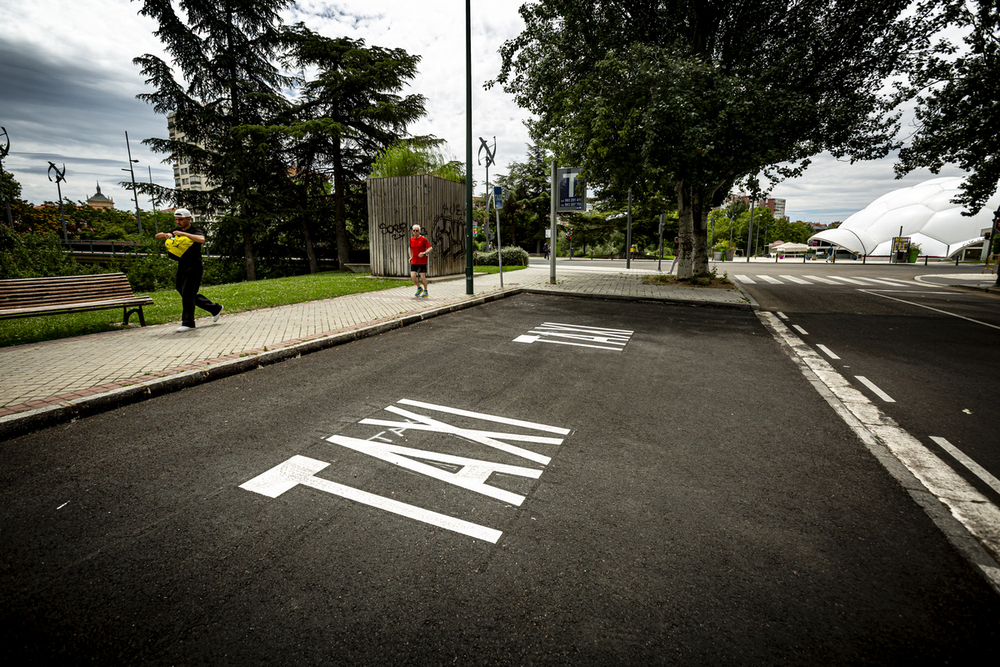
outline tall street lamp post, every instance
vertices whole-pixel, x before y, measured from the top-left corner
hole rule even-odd
[[[471,296],[474,292],[473,285],[473,226],[472,203],[473,199],[472,166],[472,77],[471,38],[471,0],[466,0],[466,81],[467,85],[466,108],[466,242],[466,293]]]

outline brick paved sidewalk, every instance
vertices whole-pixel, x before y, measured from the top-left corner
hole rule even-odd
[[[738,290],[641,285],[641,276],[649,270],[602,270],[558,267],[557,284],[550,284],[547,264],[504,274],[504,287],[501,291],[499,275],[476,276],[473,295],[466,295],[465,277],[430,284],[430,298],[415,298],[409,281],[399,288],[222,316],[216,324],[208,317],[198,320],[196,331],[176,333],[177,323],[119,331],[0,349],[0,438],[209,380],[377,333],[437,315],[526,291],[606,298],[674,301],[724,307],[749,308],[752,302]]]

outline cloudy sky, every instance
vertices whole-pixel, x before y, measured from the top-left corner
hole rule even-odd
[[[0,126],[7,128],[11,151],[2,166],[22,184],[22,197],[36,203],[56,199],[56,185],[47,178],[49,160],[67,168],[62,195],[74,201],[89,198],[99,181],[104,194],[114,198],[117,208],[132,208],[131,194],[117,184],[128,179],[125,131],[129,135],[137,179],[171,185],[172,170],[139,142],[148,137],[167,137],[166,121],[134,97],[146,88],[133,58],[144,53],[163,53],[153,33],[155,23],[137,14],[139,4],[126,0],[5,0],[0,28]],[[465,42],[464,1],[456,0],[302,0],[286,13],[287,22],[301,22],[325,36],[363,38],[367,44],[404,49],[423,58],[410,91],[426,96],[427,116],[410,130],[415,134],[433,134],[447,141],[452,158],[465,160]],[[480,137],[497,140],[497,164],[490,173],[503,172],[510,161],[523,161],[529,137],[523,122],[527,116],[502,89],[484,90],[482,84],[499,72],[498,48],[524,28],[517,10],[523,0],[473,1],[473,153],[475,161]],[[817,222],[842,220],[888,191],[934,177],[926,171],[895,181],[891,159],[850,165],[819,155],[804,177],[778,185],[771,196],[786,198],[789,218]],[[476,166],[474,177],[481,186],[485,179],[485,169]],[[961,175],[955,169],[941,175]],[[140,197],[141,207],[151,206]]]

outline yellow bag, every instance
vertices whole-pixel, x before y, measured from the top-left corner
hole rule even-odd
[[[178,260],[194,242],[189,238],[185,236],[174,236],[165,240],[166,250],[172,255],[172,259]]]

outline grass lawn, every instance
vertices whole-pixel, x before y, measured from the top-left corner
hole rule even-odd
[[[383,290],[407,284],[409,280],[375,278],[362,274],[334,271],[291,277],[202,287],[200,292],[213,301],[224,305],[226,314],[325,299],[352,294]],[[40,317],[0,320],[0,347],[4,347],[84,335],[121,329],[122,309],[115,309]],[[154,299],[154,304],[143,308],[147,326],[181,321],[181,302],[179,294],[171,289],[147,294]],[[496,273],[499,267],[473,267],[476,272]],[[133,314],[129,324],[138,325],[138,318]],[[203,311],[197,310],[196,317],[206,316]]]

